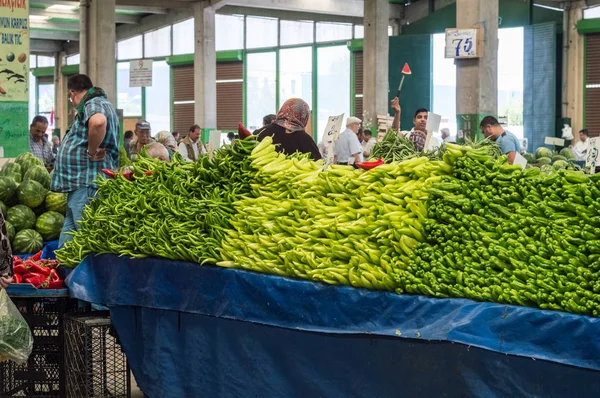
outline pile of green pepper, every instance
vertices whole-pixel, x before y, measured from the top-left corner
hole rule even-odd
[[[97,197],[85,210],[79,229],[74,234],[74,239],[55,253],[64,266],[76,266],[89,254],[113,253],[138,258],[150,256],[198,262],[215,262],[222,239],[230,228],[229,220],[234,213],[233,203],[243,196],[251,193],[250,184],[254,175],[249,155],[257,144],[254,140],[236,140],[232,146],[226,146],[215,152],[214,157],[205,156],[191,164],[176,156],[171,163],[151,159],[142,152],[133,165],[135,178],[130,181],[120,173],[113,179],[101,178],[97,181],[99,186]]]

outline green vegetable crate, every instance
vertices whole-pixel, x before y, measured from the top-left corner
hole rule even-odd
[[[61,398],[66,397],[65,368],[65,354],[64,315],[68,313],[89,311],[88,306],[80,308],[77,300],[69,298],[68,289],[63,289],[53,292],[43,291],[29,292],[22,292],[11,287],[7,290],[13,302],[23,316],[30,328],[34,338],[33,350],[27,362],[22,366],[10,361],[0,363],[0,397],[52,397]]]

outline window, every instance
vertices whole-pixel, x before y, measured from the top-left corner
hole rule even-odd
[[[142,115],[142,89],[139,87],[129,87],[130,66],[130,62],[121,62],[117,64],[117,106],[119,109],[123,109],[124,117],[133,117]]]
[[[54,84],[40,84],[38,87],[38,115],[44,116],[48,119],[50,128],[54,125],[51,114],[54,109],[55,89]]]
[[[317,101],[318,105],[317,122],[317,134],[318,142],[320,142],[329,117],[344,113],[345,117],[351,116],[350,111],[350,52],[346,46],[336,46],[318,48],[317,53],[317,72],[318,86]]]
[[[171,55],[171,26],[167,26],[167,27],[146,33],[144,35],[144,57],[147,58],[166,56]]]
[[[280,87],[279,108],[287,99],[294,98],[300,98],[307,102],[312,109],[312,47],[300,47],[302,48],[284,49],[280,50],[280,75],[279,77]]]
[[[246,17],[246,48],[250,48],[273,47],[278,45],[278,20],[276,19],[255,17]]]
[[[41,56],[37,56],[37,66],[38,68],[43,67],[51,67],[55,66],[55,58],[53,57]]]
[[[194,35],[195,29],[194,24],[194,20],[193,18],[173,25],[173,55],[189,54],[193,54],[195,51],[195,40]]]
[[[585,19],[589,19],[600,18],[600,6],[598,6],[589,8],[583,10],[583,18]]]
[[[270,52],[266,53],[251,53],[247,55],[246,62],[247,76],[246,80],[247,104],[247,113],[246,117],[248,129],[253,130],[262,127],[262,120],[263,116],[277,112],[276,95],[276,56],[275,52]]]
[[[354,38],[356,39],[360,39],[364,38],[364,26],[362,25],[355,25],[354,28]]]
[[[316,24],[316,38],[317,42],[322,42],[344,40],[352,39],[352,24],[334,23],[328,23],[320,22]]]
[[[171,131],[171,113],[170,68],[165,61],[154,61],[152,66],[153,72],[152,81],[152,87],[146,87],[145,99],[146,103],[146,119],[151,125],[153,135],[163,130]]]
[[[244,45],[244,17],[236,15],[224,15],[216,14],[216,41],[215,45],[217,51],[243,49]],[[194,35],[192,32],[192,39]]]
[[[314,23],[309,21],[288,21],[282,20],[280,23],[280,45],[284,46],[287,45],[291,45],[308,43],[312,43],[314,40]]]
[[[135,59],[139,59],[143,58],[143,39],[142,35],[139,35],[126,40],[121,41],[117,43],[117,50],[118,60]]]
[[[456,116],[456,67],[452,58],[445,59],[445,34],[436,34],[433,38],[433,107],[432,112],[439,114],[443,117],[439,128],[449,128],[451,136],[455,136],[457,131]]]
[[[80,54],[77,54],[67,57],[67,65],[79,65],[80,63]]]
[[[36,68],[37,64],[37,57],[35,55],[31,55],[30,58],[30,68]]]

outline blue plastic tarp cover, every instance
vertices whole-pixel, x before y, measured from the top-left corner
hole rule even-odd
[[[365,334],[425,340],[449,341],[482,348],[500,353],[536,358],[600,371],[600,319],[560,312],[491,303],[481,303],[463,299],[437,299],[421,296],[403,295],[315,283],[244,271],[161,259],[134,259],[112,255],[95,256],[88,256],[72,273],[66,281],[72,296],[79,299],[112,307],[121,306],[142,307],[218,317],[304,331],[344,335]]]

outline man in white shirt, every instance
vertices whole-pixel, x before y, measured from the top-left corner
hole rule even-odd
[[[455,143],[455,139],[454,138],[450,136],[450,130],[447,128],[443,128],[440,130],[441,132],[442,141],[445,143]]]
[[[362,143],[363,151],[363,158],[367,158],[371,157],[373,149],[376,143],[376,141],[372,136],[372,134],[370,130],[367,129],[363,131],[363,135],[364,139]]]
[[[578,161],[582,161],[586,159],[589,148],[589,133],[587,129],[584,129],[579,132],[579,140],[573,145],[571,145],[573,151]]]
[[[198,160],[201,154],[205,154],[206,150],[203,144],[199,141],[200,135],[200,126],[194,125],[190,127],[188,134],[180,143],[178,147],[178,151],[182,156],[185,160],[194,162]]]
[[[357,135],[362,121],[356,117],[348,117],[345,131],[341,133],[334,145],[334,164],[349,164],[351,165],[363,161],[362,146],[360,143]]]

